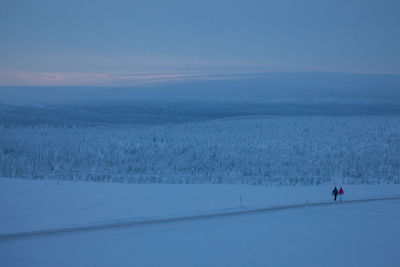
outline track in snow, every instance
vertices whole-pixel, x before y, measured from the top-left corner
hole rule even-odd
[[[351,204],[365,202],[385,201],[392,200],[400,200],[400,197],[389,197],[385,198],[376,198],[353,200],[349,200],[341,202],[332,202],[306,203],[290,205],[286,205],[270,207],[252,209],[206,214],[175,217],[155,219],[143,220],[137,221],[139,220],[101,224],[71,227],[24,232],[4,234],[0,234],[0,241],[12,240],[13,239],[29,238],[53,235],[71,233],[117,228],[138,226],[143,225],[159,224],[179,222],[207,219],[223,217],[237,216],[260,213],[282,210],[295,209],[307,207],[312,207],[333,205],[344,204]]]

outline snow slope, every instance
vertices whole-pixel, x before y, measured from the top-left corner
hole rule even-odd
[[[318,186],[275,187],[240,185],[189,185],[155,184],[130,184],[56,181],[0,178],[0,234],[23,232],[70,227],[164,218],[242,210],[292,204],[312,203],[330,201],[332,186],[323,185]],[[400,185],[355,185],[345,187],[345,200],[400,196]]]
[[[398,266],[398,249],[400,245],[400,234],[398,230],[400,201],[380,202],[307,208],[294,210],[277,211],[270,213],[178,223],[121,228],[107,230],[22,239],[0,241],[0,266],[175,266],[321,266],[367,266]]]
[[[399,200],[368,202],[354,204],[311,207],[243,215],[130,227],[124,227],[13,239],[0,239],[0,266],[241,266],[338,266],[398,266],[398,249],[400,245],[400,234],[398,230],[400,201]],[[0,234],[112,222],[158,218],[169,218],[194,214],[204,214],[299,203],[329,201],[332,186],[271,187],[239,185],[208,185],[124,184],[69,182],[0,178]],[[399,196],[400,185],[345,186],[345,200],[379,197]]]

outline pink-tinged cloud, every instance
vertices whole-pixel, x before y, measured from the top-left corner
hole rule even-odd
[[[115,73],[84,73],[62,72],[0,72],[0,86],[120,86],[148,85],[171,82],[190,81],[223,80],[230,80],[243,77],[247,74],[218,73],[194,72],[159,73],[139,73],[141,72],[127,74]]]

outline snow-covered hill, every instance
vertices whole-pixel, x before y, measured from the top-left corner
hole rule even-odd
[[[0,178],[0,234],[92,225],[120,222],[166,218],[244,210],[295,204],[301,204],[332,201],[332,185],[290,187],[235,185],[183,185],[161,184],[130,184],[56,181]],[[349,200],[400,196],[400,185],[350,185],[345,187],[345,200]]]
[[[0,234],[120,222],[232,211],[294,203],[304,203],[303,207],[296,209],[189,221],[180,221],[131,227],[117,227],[100,230],[33,236],[26,238],[8,239],[0,238],[0,266],[226,266],[338,266],[398,266],[398,250],[400,237],[398,232],[400,202],[396,200],[345,204],[336,203],[328,206],[307,206],[305,202],[333,201],[331,197],[331,186],[268,187],[239,185],[176,185],[154,184],[149,185],[44,181],[0,178]],[[398,185],[355,185],[344,187],[345,202],[354,199],[399,196],[400,189]]]

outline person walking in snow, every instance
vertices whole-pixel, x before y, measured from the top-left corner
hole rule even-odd
[[[344,192],[341,186],[338,193],[339,195],[339,199],[341,202],[344,194]]]
[[[338,192],[336,185],[332,192],[332,195],[334,196],[334,200],[335,202],[338,194]]]

